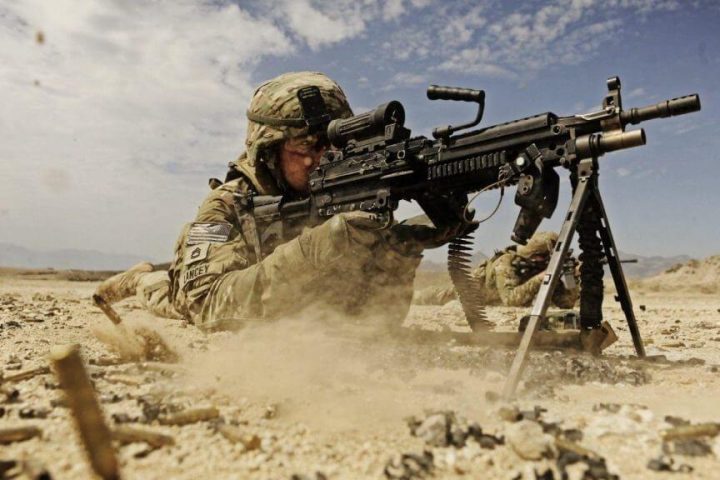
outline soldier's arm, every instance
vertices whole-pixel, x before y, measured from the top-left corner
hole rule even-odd
[[[512,255],[505,255],[497,260],[494,265],[496,282],[496,287],[503,304],[507,306],[526,306],[531,304],[539,289],[543,279],[544,272],[539,273],[526,280],[517,275],[512,264]]]
[[[579,297],[579,286],[572,289],[568,289],[561,283],[559,283],[553,295],[553,302],[556,306],[560,308],[567,309],[573,308],[575,304]]]

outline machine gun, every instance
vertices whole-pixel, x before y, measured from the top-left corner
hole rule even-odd
[[[599,111],[562,117],[549,112],[474,130],[482,119],[486,94],[481,90],[436,86],[429,87],[426,94],[430,100],[452,100],[475,103],[478,109],[474,120],[466,124],[434,128],[431,139],[423,136],[412,137],[410,130],[404,127],[405,112],[401,102],[390,101],[369,112],[345,119],[331,120],[327,126],[327,140],[336,148],[325,153],[318,168],[309,175],[310,194],[306,199],[290,201],[280,196],[258,196],[244,199],[243,208],[253,212],[257,245],[273,244],[295,234],[301,226],[320,223],[335,214],[359,210],[375,214],[390,225],[400,200],[417,201],[436,227],[471,220],[467,194],[517,185],[515,203],[521,207],[510,238],[524,245],[537,229],[542,219],[551,217],[557,205],[559,189],[558,166],[569,170],[574,194],[522,341],[505,393],[513,393],[539,318],[544,315],[552,292],[557,284],[574,231],[579,233],[582,290],[580,312],[582,327],[587,330],[599,328],[602,318],[603,275],[602,258],[607,259],[638,355],[644,355],[644,348],[634,317],[624,278],[597,185],[599,157],[609,152],[645,145],[647,139],[643,129],[627,131],[625,127],[649,120],[685,114],[701,109],[698,94],[676,98],[639,108],[623,109],[619,77],[607,79],[607,91]],[[469,251],[472,244],[471,235],[463,235],[449,242],[449,271],[469,324],[473,330],[482,330],[484,322],[482,302],[470,273]],[[324,107],[317,93],[312,110],[321,112]],[[301,102],[312,98],[312,91],[298,92]]]

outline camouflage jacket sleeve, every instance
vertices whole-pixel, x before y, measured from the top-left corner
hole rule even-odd
[[[191,317],[199,311],[206,294],[211,285],[218,276],[230,271],[243,269],[255,262],[253,250],[247,243],[241,233],[234,204],[234,193],[247,193],[250,189],[250,184],[242,177],[226,183],[211,191],[199,208],[194,222],[185,225],[176,243],[173,262],[170,269],[171,295],[174,307],[186,317]]]
[[[579,297],[579,286],[572,289],[566,289],[562,282],[559,282],[557,286],[553,295],[553,302],[557,307],[565,309],[569,309],[573,308],[575,304]]]
[[[495,282],[495,286],[503,304],[507,306],[527,306],[531,304],[539,289],[544,275],[544,271],[527,278],[523,278],[517,274],[516,270],[512,262],[514,254],[506,254],[497,259],[493,264]]]

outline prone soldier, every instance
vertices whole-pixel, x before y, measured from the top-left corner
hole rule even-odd
[[[512,245],[479,264],[472,273],[485,305],[530,306],[539,290],[552,252],[558,237],[555,232],[536,232],[526,245]],[[456,298],[455,288],[450,287],[428,287],[415,293],[413,303],[421,305],[443,305]],[[553,302],[558,308],[568,309],[574,306],[579,297],[579,289],[576,281],[574,285],[567,286],[560,284],[553,294]],[[575,277],[577,272],[571,272]]]
[[[246,214],[237,198],[259,195],[282,195],[290,199],[300,199],[308,194],[308,180],[329,145],[322,129],[328,120],[353,116],[344,91],[324,74],[313,72],[295,72],[281,75],[261,85],[254,93],[247,114],[249,120],[245,152],[230,167],[224,183],[216,186],[200,206],[194,222],[185,226],[178,239],[169,271],[154,271],[150,263],[142,263],[103,282],[94,293],[109,305],[135,294],[145,308],[158,316],[188,319],[203,330],[236,329],[249,321],[275,319],[316,302],[350,314],[377,315],[397,324],[406,316],[412,296],[414,275],[424,248],[442,245],[458,233],[459,226],[440,229],[421,225],[396,224],[386,229],[374,215],[357,212],[336,215],[318,226],[306,228],[296,237],[278,245],[259,259],[256,240],[243,228],[241,217]],[[306,108],[297,93],[306,87],[317,87],[322,99],[318,108]]]

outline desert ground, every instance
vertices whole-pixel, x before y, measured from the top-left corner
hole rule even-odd
[[[16,427],[37,426],[31,439],[0,443],[0,478],[35,478],[75,479],[94,478],[57,379],[50,369],[18,379],[18,374],[49,366],[48,355],[53,346],[78,343],[110,429],[130,426],[167,435],[160,444],[120,441],[114,443],[123,479],[260,478],[264,479],[445,478],[528,479],[720,479],[720,291],[716,272],[720,256],[685,266],[646,281],[632,283],[633,300],[649,358],[637,360],[622,314],[610,291],[605,299],[605,315],[621,338],[598,358],[571,351],[533,351],[515,402],[502,402],[498,396],[514,353],[512,349],[462,346],[452,342],[413,342],[399,335],[383,335],[363,324],[320,312],[304,312],[272,324],[251,326],[239,332],[204,334],[184,321],[153,318],[131,299],[116,305],[126,329],[117,329],[89,300],[98,280],[91,275],[4,271],[0,281],[0,432]],[[403,326],[408,329],[468,331],[458,303],[441,306],[413,306]],[[126,335],[140,328],[155,330],[180,357],[176,362],[132,358]],[[487,313],[499,330],[512,331],[528,309],[493,307]],[[197,417],[181,425],[166,421],[175,414],[198,409]]]

